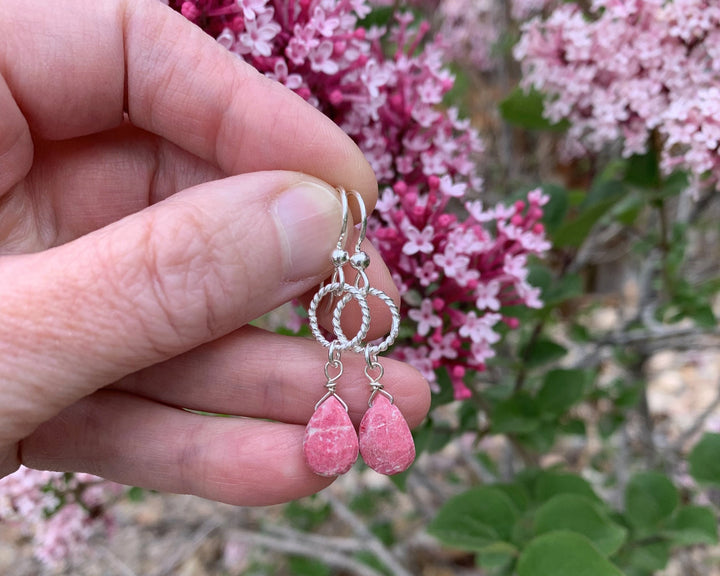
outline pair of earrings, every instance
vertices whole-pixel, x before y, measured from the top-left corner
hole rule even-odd
[[[329,284],[321,286],[311,303],[308,311],[310,328],[317,341],[328,349],[328,360],[324,367],[326,392],[316,404],[314,413],[306,427],[303,443],[304,456],[309,467],[318,475],[330,477],[345,473],[351,468],[360,453],[368,466],[381,474],[392,475],[406,470],[415,459],[415,448],[408,424],[381,382],[384,370],[377,356],[388,349],[397,337],[400,323],[399,311],[390,297],[380,290],[370,287],[366,271],[370,263],[369,256],[360,248],[367,231],[367,216],[362,198],[357,191],[346,192],[343,188],[337,187],[342,202],[343,216],[341,234],[336,247],[331,256],[334,272]],[[357,434],[348,414],[348,407],[335,390],[343,371],[341,353],[346,350],[363,354],[365,359],[364,373],[370,385],[369,407],[363,417]],[[365,342],[370,326],[370,313],[367,296],[374,296],[386,304],[391,312],[392,321],[389,335],[377,345]],[[352,257],[345,249],[348,218],[348,193],[358,201],[362,219],[359,236]],[[341,317],[344,309],[353,298],[358,303],[362,317],[360,329],[352,339],[348,339],[341,327]],[[321,301],[330,296],[329,308],[333,310],[332,323],[335,338],[331,341],[325,338],[318,325],[317,311]],[[356,272],[354,284],[345,282],[344,267],[348,262]]]

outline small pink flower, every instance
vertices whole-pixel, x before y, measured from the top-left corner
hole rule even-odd
[[[474,311],[470,311],[466,316],[464,323],[459,330],[459,334],[464,337],[469,337],[475,343],[485,342],[491,344],[498,341],[500,337],[492,328],[501,318],[500,314],[488,313],[479,318]]]
[[[503,270],[507,275],[516,280],[523,281],[527,278],[528,272],[526,267],[527,261],[526,255],[522,254],[515,256],[509,254],[505,254]]]
[[[434,234],[434,228],[431,226],[427,226],[421,231],[409,224],[407,224],[405,230],[407,240],[402,249],[403,253],[411,256],[419,252],[429,254],[434,251],[434,246],[432,242]]]
[[[424,299],[421,304],[420,308],[410,309],[408,312],[408,316],[418,324],[417,329],[417,333],[423,336],[427,335],[432,328],[438,328],[442,326],[442,319],[438,316],[435,313],[432,300],[428,299]]]
[[[487,283],[479,283],[475,290],[476,299],[475,304],[479,310],[487,309],[495,311],[499,310],[501,305],[498,296],[501,286],[499,280],[492,280]]]
[[[427,261],[420,267],[416,268],[415,274],[419,280],[421,285],[425,287],[438,280],[439,274],[436,267],[432,261]]]
[[[272,54],[272,42],[281,30],[280,25],[273,20],[273,9],[269,8],[267,11],[260,14],[252,20],[245,20],[245,31],[238,36],[238,43],[237,48],[240,54],[250,54],[268,57]]]
[[[446,276],[453,278],[463,274],[467,269],[470,263],[470,258],[465,255],[456,253],[456,248],[451,244],[448,244],[445,249],[444,253],[434,255],[433,260],[438,266],[442,267]]]

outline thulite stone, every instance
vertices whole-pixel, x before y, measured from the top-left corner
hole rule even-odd
[[[415,457],[415,449],[413,439],[408,425],[399,409],[382,394],[377,394],[372,405],[364,415],[360,425],[359,440],[360,452],[366,464],[379,473],[387,475],[393,475],[404,471],[411,465]]]
[[[314,473],[322,476],[331,477],[345,473],[351,468],[358,456],[358,439],[353,425],[345,409],[336,397],[330,396],[317,408],[306,427],[303,443],[304,456],[307,463]]]

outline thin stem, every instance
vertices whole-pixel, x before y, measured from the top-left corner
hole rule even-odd
[[[320,546],[314,541],[309,541],[304,534],[296,532],[292,533],[286,531],[283,540],[274,535],[260,533],[242,529],[237,529],[232,532],[239,536],[245,543],[285,554],[301,556],[318,560],[330,567],[346,571],[351,574],[358,576],[383,576],[378,572],[341,552],[331,549],[327,544]]]
[[[394,576],[411,576],[413,575],[402,566],[392,553],[365,525],[363,521],[359,518],[343,503],[332,495],[323,493],[323,496],[331,505],[335,514],[351,528],[361,540],[365,543],[367,550],[374,554],[378,560],[384,564]]]

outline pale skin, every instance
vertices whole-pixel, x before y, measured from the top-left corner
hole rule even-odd
[[[0,22],[0,476],[13,472],[20,464],[39,469],[91,472],[127,484],[196,495],[234,504],[259,505],[280,502],[315,493],[333,480],[314,475],[303,462],[303,429],[324,389],[323,370],[328,351],[312,340],[279,336],[246,324],[294,297],[307,298],[331,272],[330,256],[341,227],[341,207],[331,185],[357,189],[370,210],[378,197],[374,174],[356,146],[330,121],[286,89],[265,79],[157,0],[68,0],[64,2],[4,0]],[[430,404],[426,381],[410,366],[386,358],[384,383],[412,428],[422,420]],[[338,387],[357,425],[367,405],[368,389],[361,355],[344,353],[345,375]],[[397,299],[397,292],[378,254],[371,247],[370,283]],[[371,337],[381,336],[389,325],[386,306],[373,301]],[[344,324],[349,335],[358,324],[349,305]],[[244,417],[222,418],[195,414],[181,408]]]

